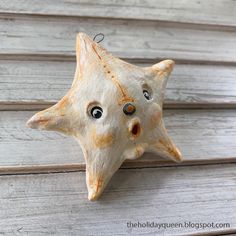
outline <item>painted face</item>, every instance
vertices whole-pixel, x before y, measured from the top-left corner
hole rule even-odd
[[[166,60],[147,68],[143,68],[133,65],[114,57],[99,45],[83,33],[79,33],[77,37],[76,48],[77,64],[75,77],[70,90],[58,103],[51,107],[34,115],[27,123],[29,127],[38,129],[59,131],[72,136],[78,141],[82,148],[86,163],[86,178],[89,200],[96,200],[100,195],[111,178],[125,160],[138,158],[146,151],[154,152],[169,158],[175,161],[181,161],[181,155],[179,151],[168,136],[162,118],[162,108],[164,92],[167,80],[173,68],[174,64],[173,60]]]

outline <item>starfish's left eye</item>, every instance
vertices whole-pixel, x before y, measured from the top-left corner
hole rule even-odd
[[[101,107],[97,106],[94,106],[91,110],[91,114],[93,118],[98,119],[102,117],[102,115],[103,111]]]

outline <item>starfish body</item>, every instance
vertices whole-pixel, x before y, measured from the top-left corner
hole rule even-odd
[[[126,159],[134,159],[138,158],[145,152],[152,152],[178,162],[181,161],[181,154],[169,137],[165,128],[162,116],[162,109],[165,89],[168,78],[174,66],[174,61],[170,60],[165,60],[150,67],[143,68],[128,63],[115,57],[90,38],[85,33],[78,33],[76,43],[76,51],[77,65],[74,80],[70,89],[67,93],[58,103],[51,107],[34,115],[27,123],[28,127],[46,130],[51,130],[61,132],[67,135],[73,136],[78,142],[82,148],[86,163],[86,179],[89,200],[95,200],[100,196],[110,179]]]

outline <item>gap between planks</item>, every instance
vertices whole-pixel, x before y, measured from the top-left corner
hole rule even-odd
[[[56,104],[59,101],[50,102],[44,101],[46,102],[40,102],[20,101],[0,101],[0,111],[38,111],[49,108],[50,107]],[[202,103],[194,102],[196,103],[186,102],[170,102],[166,101],[163,106],[164,109],[236,109],[236,102],[228,103]]]
[[[35,102],[37,101],[30,102],[32,101],[0,101],[0,111],[40,111],[40,110],[48,108],[56,104],[59,101],[48,102],[50,101],[40,102],[42,101]],[[196,103],[188,102],[168,102],[168,101],[164,103],[163,108],[166,109],[236,109],[236,102],[228,103],[202,103],[194,102]]]
[[[19,53],[15,52],[17,53],[0,53],[0,60],[6,61],[4,60],[21,61],[50,61],[55,62],[53,61],[64,62],[72,62],[76,63],[76,57],[75,55],[63,54],[54,54],[50,53],[50,54],[45,53],[41,54],[40,53],[36,54],[30,53]],[[236,61],[215,61],[200,59],[188,59],[171,57],[175,62],[177,64],[199,65],[212,65],[231,66],[236,66]],[[122,57],[121,55],[120,59],[132,64],[138,63],[147,64],[154,64],[163,60],[164,60],[168,59],[165,57],[145,58],[136,58]]]
[[[76,163],[69,164],[57,164],[35,165],[13,166],[0,166],[0,175],[4,175],[33,174],[44,174],[55,173],[74,172],[85,171],[87,165]],[[186,160],[181,163],[177,163],[169,161],[162,160],[156,161],[142,161],[138,162],[132,161],[125,161],[120,168],[123,169],[140,169],[149,168],[180,167],[191,166],[208,165],[231,164],[236,163],[236,157],[229,160],[225,159],[221,159],[203,160],[195,161],[197,160]]]
[[[204,23],[190,22],[178,21],[154,19],[138,18],[121,17],[101,16],[85,16],[65,15],[52,14],[26,13],[13,12],[11,13],[4,13],[0,12],[0,15],[7,18],[10,17],[22,17],[41,18],[46,17],[50,19],[58,18],[65,19],[82,19],[95,20],[93,21],[100,20],[110,20],[115,21],[146,22],[153,22],[157,23],[170,24],[174,26],[178,25],[190,27],[195,29],[214,30],[229,31],[233,31],[236,29],[236,25],[216,24]]]

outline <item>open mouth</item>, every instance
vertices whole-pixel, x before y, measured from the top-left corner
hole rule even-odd
[[[134,122],[131,126],[129,130],[129,134],[130,133],[132,138],[136,138],[140,136],[141,131],[141,127],[139,122]]]

